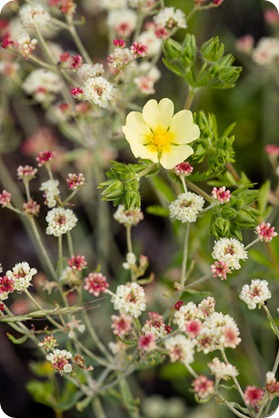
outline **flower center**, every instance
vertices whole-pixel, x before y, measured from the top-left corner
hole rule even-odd
[[[147,142],[145,144],[149,149],[151,152],[155,152],[159,154],[159,158],[163,152],[170,152],[171,148],[171,145],[173,145],[174,134],[163,128],[159,126],[159,127],[146,136],[146,138]]]

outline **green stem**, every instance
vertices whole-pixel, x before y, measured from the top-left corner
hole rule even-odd
[[[237,416],[241,418],[248,418],[248,416],[243,414],[237,410],[232,406],[230,402],[228,402],[218,391],[218,393],[217,395],[222,402]]]
[[[102,405],[99,398],[95,396],[92,400],[92,407],[94,411],[95,415],[96,418],[106,418],[106,414],[105,413]]]
[[[72,15],[67,15],[67,20],[69,27],[68,29],[80,53],[83,57],[86,62],[87,63],[93,65],[93,63],[84,46],[80,39],[80,38],[73,23]]]
[[[41,238],[35,222],[34,218],[28,217],[35,239],[38,245],[38,247],[48,267],[50,272],[53,279],[56,280],[56,274],[54,268],[46,250]]]
[[[189,110],[190,110],[192,105],[195,93],[196,92],[192,89],[189,89],[189,92],[186,100],[184,105],[184,109]]]
[[[184,192],[187,193],[188,189],[187,191],[187,186],[185,180],[185,176],[181,175],[182,176],[179,176],[183,186]]]
[[[131,234],[131,227],[132,226],[128,225],[126,227],[126,235],[127,245],[128,253],[133,253],[132,241]]]
[[[266,305],[263,305],[263,309],[264,309],[268,319],[270,323],[271,328],[279,340],[279,331],[275,322],[269,310]]]
[[[181,269],[180,282],[182,286],[184,286],[186,279],[186,272],[187,264],[188,252],[189,240],[190,224],[191,223],[187,222],[186,228],[185,239],[184,238],[183,256]]]
[[[159,165],[156,163],[154,163],[144,169],[138,173],[136,175],[137,179],[139,179],[147,174],[151,171],[156,167]]]
[[[252,241],[252,242],[247,245],[246,245],[244,249],[247,250],[248,249],[260,241],[259,238],[256,238],[256,239]]]
[[[58,237],[58,275],[60,276],[63,270],[63,246],[62,235],[61,235],[59,236]]]
[[[209,195],[200,188],[190,181],[186,179],[185,178],[186,183],[189,188],[197,193],[202,196],[206,200],[210,203],[212,203],[212,199],[210,195]]]
[[[73,243],[72,237],[70,231],[68,231],[67,234],[67,239],[69,251],[69,253],[71,257],[74,256],[74,252]]]

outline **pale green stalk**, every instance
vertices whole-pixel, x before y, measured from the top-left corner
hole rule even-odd
[[[106,414],[105,413],[102,405],[99,398],[99,397],[94,396],[92,400],[92,405],[95,415],[96,418],[106,418]]]
[[[212,203],[212,199],[210,195],[209,195],[200,188],[190,181],[186,179],[185,178],[186,184],[190,189],[194,191],[198,194],[200,195],[206,200],[210,203]]]
[[[72,236],[70,231],[68,231],[67,234],[67,240],[69,251],[69,253],[71,257],[74,256],[74,250]]]
[[[180,282],[182,286],[184,286],[186,279],[187,260],[188,256],[189,237],[190,233],[190,224],[191,223],[187,222],[183,249],[183,256],[181,269]]]

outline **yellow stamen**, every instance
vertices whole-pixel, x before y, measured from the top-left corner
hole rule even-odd
[[[174,134],[164,128],[160,127],[157,128],[149,134],[146,135],[146,142],[145,144],[151,152],[156,152],[160,157],[163,152],[167,153],[171,151],[171,145],[173,145]]]

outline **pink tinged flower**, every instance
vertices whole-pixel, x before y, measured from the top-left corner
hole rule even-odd
[[[183,301],[180,300],[176,302],[174,306],[174,307],[176,310],[180,310],[180,309],[183,305],[184,304]]]
[[[37,216],[39,213],[40,209],[40,205],[35,201],[32,198],[27,201],[27,202],[23,204],[23,209],[26,214],[33,216]]]
[[[105,292],[109,285],[106,280],[106,277],[104,276],[100,273],[94,272],[95,273],[91,273],[85,278],[85,282],[84,289],[86,290],[91,294],[92,294],[97,297],[101,294],[99,293]]]
[[[68,373],[72,372],[72,367],[69,361],[71,358],[72,360],[72,354],[69,352],[65,350],[53,349],[55,350],[51,353],[47,354],[46,358],[52,365],[54,369],[62,374],[63,372]]]
[[[0,277],[0,294],[5,293],[12,293],[14,290],[14,281],[13,279],[6,276],[2,276],[4,277]]]
[[[5,306],[1,301],[0,306],[0,311],[3,312],[4,312],[5,308]]]
[[[266,391],[271,395],[277,395],[278,397],[279,391],[279,381],[277,381],[273,372],[269,372],[266,374],[266,378],[265,387]]]
[[[274,237],[278,235],[274,230],[275,228],[270,226],[270,223],[266,223],[262,222],[259,226],[256,227],[255,231],[258,235],[258,237],[261,241],[270,242]]]
[[[230,201],[231,195],[230,190],[226,190],[226,188],[227,187],[223,186],[217,189],[215,186],[212,191],[212,197],[217,200],[221,203],[226,203]]]
[[[23,179],[21,180],[29,181],[32,179],[34,179],[36,174],[38,170],[31,166],[27,165],[25,166],[19,166],[17,169],[17,173],[18,179]]]
[[[279,15],[277,10],[273,8],[274,9],[269,9],[265,10],[264,15],[264,19],[266,23],[271,24],[275,24],[279,22]]]
[[[74,270],[81,271],[86,268],[87,265],[87,261],[86,261],[84,256],[83,255],[79,255],[75,256],[72,256],[68,261],[68,266]]]
[[[195,394],[201,399],[205,399],[207,398],[214,393],[214,382],[203,375],[202,375],[198,377],[192,382],[192,385],[194,389]]]
[[[169,33],[167,29],[163,26],[156,26],[156,28],[154,32],[157,38],[161,39],[165,39],[169,37]]]
[[[268,154],[270,156],[274,157],[278,157],[279,155],[279,146],[275,144],[269,144],[265,146],[265,150],[266,154]]]
[[[232,272],[225,261],[216,261],[210,266],[213,277],[218,277],[222,280],[226,280],[227,278],[227,274]]]
[[[126,42],[121,38],[119,39],[114,39],[113,44],[113,45],[117,47],[124,48],[126,46]]]
[[[223,2],[225,0],[212,0],[212,3],[216,5],[216,6],[220,6]]]
[[[111,326],[113,334],[118,335],[116,336],[122,337],[126,334],[130,332],[132,329],[132,317],[129,316],[124,314],[122,314],[118,316],[116,315],[112,315],[111,320],[112,318],[112,324]]]
[[[246,403],[254,407],[258,405],[261,401],[263,397],[264,393],[265,392],[261,389],[254,386],[247,386],[244,392],[244,395]]]
[[[253,279],[250,285],[246,284],[243,286],[240,295],[239,294],[240,299],[244,301],[247,305],[249,309],[255,309],[258,304],[260,308],[267,300],[271,298],[271,293],[268,286],[268,282],[265,280],[255,279]]]
[[[38,157],[37,155],[36,161],[38,162],[38,166],[41,167],[49,163],[54,160],[56,156],[55,152],[53,152],[49,150],[44,150],[46,151],[39,152]]]
[[[61,54],[60,57],[60,62],[67,62],[70,58],[70,54],[67,52],[65,52]]]
[[[177,164],[174,168],[174,173],[178,176],[185,176],[185,177],[190,175],[193,171],[193,167],[187,162],[183,162],[179,164]]]
[[[138,343],[138,348],[143,351],[151,351],[155,349],[156,345],[156,337],[153,333],[149,332],[148,331],[145,335],[141,335],[139,338]]]
[[[203,316],[208,317],[214,313],[216,303],[214,298],[209,296],[209,297],[206,298],[202,300],[200,304],[198,304],[198,308],[201,312]]]
[[[0,193],[0,206],[1,204],[3,208],[4,207],[10,206],[11,202],[11,197],[12,197],[11,193],[7,192],[6,190],[2,190],[2,193]]]
[[[72,69],[77,69],[81,67],[83,63],[83,59],[80,55],[76,54],[78,55],[71,56],[69,60],[69,67]]]
[[[71,89],[71,94],[74,96],[79,96],[83,95],[84,91],[82,88],[78,87],[75,87]]]
[[[186,323],[186,334],[191,338],[195,338],[198,334],[199,336],[200,331],[202,327],[202,324],[200,320],[199,319],[195,319],[195,320],[190,321]]]
[[[85,182],[85,178],[83,174],[82,173],[76,174],[69,173],[67,178],[66,180],[68,184],[69,189],[72,190],[77,190],[83,186],[84,186]]]
[[[235,47],[238,51],[243,52],[248,54],[252,52],[254,44],[254,39],[252,35],[248,34],[238,39],[235,44]]]
[[[130,49],[133,54],[134,58],[142,57],[146,56],[148,51],[148,47],[146,45],[141,42],[134,42]]]
[[[10,37],[10,34],[8,33],[4,35],[1,41],[1,47],[5,49],[6,49],[13,45],[14,43]]]
[[[237,327],[238,326],[227,324],[229,325],[225,325],[222,329],[222,334],[223,334],[221,338],[223,343],[224,347],[236,348],[236,347],[241,341],[241,339],[239,337],[239,331]]]
[[[54,336],[50,335],[43,338],[45,339],[37,345],[42,348],[43,348],[48,351],[53,351],[55,347],[59,345],[56,338]]]
[[[170,334],[172,332],[173,328],[171,326],[165,325],[164,327],[167,334]]]

